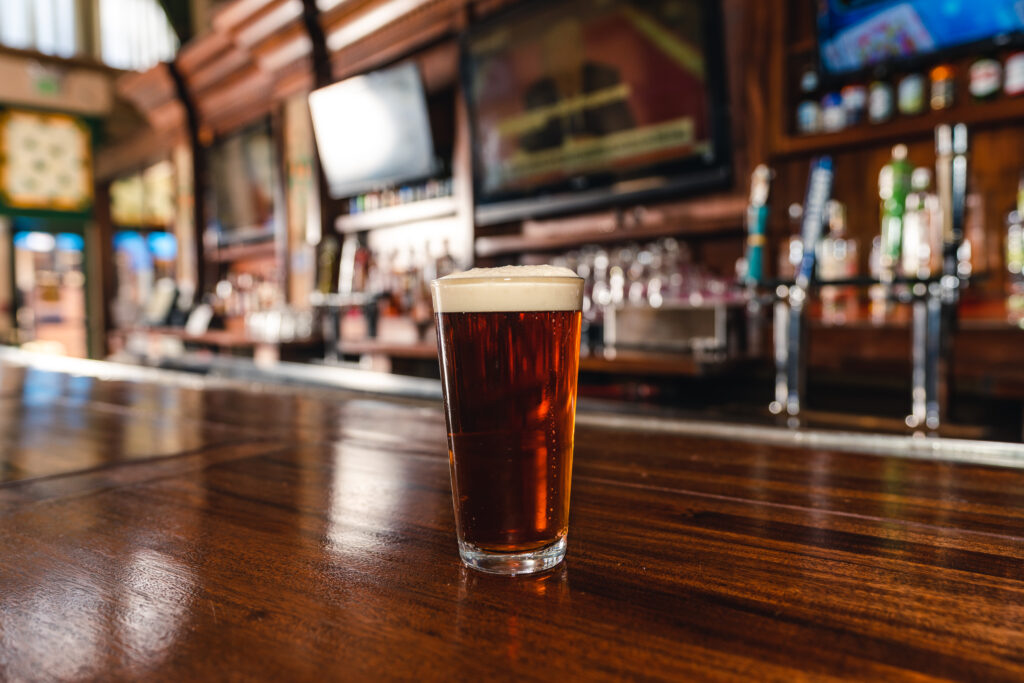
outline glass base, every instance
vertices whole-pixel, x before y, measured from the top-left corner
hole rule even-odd
[[[500,553],[483,551],[460,541],[459,550],[462,561],[469,567],[484,572],[511,576],[538,573],[552,568],[561,563],[565,556],[567,545],[566,537],[564,536],[550,545],[524,553]]]

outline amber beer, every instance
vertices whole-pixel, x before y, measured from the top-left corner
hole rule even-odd
[[[486,571],[513,574],[541,571],[559,563],[564,558],[568,521],[581,321],[582,281],[569,269],[537,266],[473,270],[436,280],[432,289],[440,350],[456,525],[461,557],[467,565]]]

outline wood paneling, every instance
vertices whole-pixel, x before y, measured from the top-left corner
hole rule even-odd
[[[205,139],[237,129],[274,110],[283,98],[312,87],[311,43],[303,22],[303,5],[301,0],[237,0],[220,8],[213,18],[211,30],[183,47],[177,61],[199,112]]]
[[[116,81],[117,95],[131,103],[147,120],[150,126],[159,134],[167,136],[184,136],[186,129],[186,114],[184,104],[178,99],[173,78],[166,64],[160,63],[144,72],[127,72]]]
[[[462,2],[458,0],[427,0],[415,6],[416,12],[398,17],[384,24],[371,33],[353,32],[342,46],[337,39],[332,45],[331,37],[351,24],[332,25],[325,18],[324,26],[328,47],[331,52],[332,67],[335,78],[341,79],[374,69],[407,56],[446,37],[451,37],[463,24]],[[395,0],[390,0],[368,9],[366,14],[347,19],[358,27],[357,23],[374,12],[380,12]]]

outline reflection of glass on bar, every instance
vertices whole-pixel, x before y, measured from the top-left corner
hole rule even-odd
[[[569,269],[546,266],[476,269],[434,281],[433,296],[440,348],[454,504],[460,555],[467,565],[486,571],[509,574],[531,573],[555,566],[563,559],[566,549],[581,322],[583,280]]]

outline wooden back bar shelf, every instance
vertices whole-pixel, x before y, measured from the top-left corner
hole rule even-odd
[[[244,260],[274,258],[277,250],[275,240],[264,240],[257,242],[227,246],[208,252],[207,257],[210,261],[221,263],[229,263]]]
[[[585,244],[648,240],[666,236],[694,236],[731,233],[735,236],[742,231],[747,202],[745,197],[738,195],[722,195],[685,202],[662,203],[646,207],[636,207],[628,211],[612,211],[560,220],[554,219],[524,222],[523,233],[480,237],[476,241],[477,256],[487,257],[528,252],[541,252],[563,250]]]
[[[456,216],[458,206],[455,197],[445,196],[354,214],[348,214],[337,217],[335,227],[339,233],[353,233],[381,227],[387,227]]]
[[[834,133],[781,137],[773,153],[773,159],[785,159],[862,148],[866,145],[890,145],[902,142],[921,140],[933,140],[935,127],[943,123],[960,122],[970,125],[973,130],[1003,126],[1017,126],[1024,117],[1024,98],[1007,98],[989,102],[961,103],[947,110],[931,111],[913,117],[902,117],[880,124],[863,123]]]

